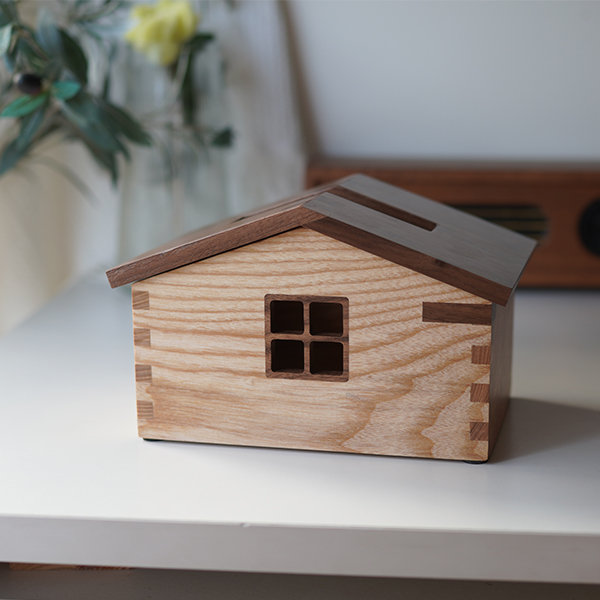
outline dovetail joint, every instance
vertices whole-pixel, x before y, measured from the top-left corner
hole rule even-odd
[[[135,364],[135,378],[138,383],[152,383],[152,369],[151,365],[143,364]]]
[[[472,355],[471,360],[472,364],[476,364],[489,365],[491,362],[491,349],[490,345],[472,345]]]
[[[422,302],[422,318],[423,322],[456,324],[491,325],[492,317],[492,304],[486,304],[446,303],[434,302]]]
[[[470,422],[470,441],[489,441],[489,424],[484,422]]]
[[[147,328],[135,328],[133,333],[134,337],[134,344],[137,346],[145,346],[149,347],[151,344],[151,330]]]
[[[152,402],[146,401],[137,401],[137,410],[138,418],[148,420],[153,418],[154,414],[154,407]]]
[[[470,387],[470,398],[471,402],[489,403],[489,384],[473,383]]]
[[[149,292],[141,290],[132,290],[132,306],[134,310],[142,310],[149,309]]]

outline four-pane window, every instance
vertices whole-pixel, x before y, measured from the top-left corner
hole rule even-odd
[[[346,381],[348,377],[348,298],[339,297],[266,295],[265,302],[266,373],[268,377],[313,379],[336,381]]]

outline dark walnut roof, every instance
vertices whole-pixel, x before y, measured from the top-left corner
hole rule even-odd
[[[112,288],[150,277],[298,227],[306,227],[504,306],[508,301],[536,244],[534,240],[455,209],[363,175],[355,175],[238,217],[231,218],[195,231],[107,271],[107,276]]]

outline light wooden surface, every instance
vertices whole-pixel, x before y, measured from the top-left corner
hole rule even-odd
[[[147,438],[306,449],[485,461],[488,457],[487,429],[488,403],[471,401],[470,384],[489,384],[489,365],[472,363],[472,346],[490,346],[491,325],[422,322],[422,300],[490,306],[483,299],[312,231],[300,228],[133,284],[134,299],[147,292],[150,308],[134,308],[136,377],[141,436]],[[349,302],[349,381],[329,381],[274,379],[265,377],[265,329],[264,306],[266,294],[346,297]]]
[[[0,561],[81,564],[238,571],[493,580],[600,583],[600,461],[599,351],[600,327],[600,294],[594,293],[518,292],[515,304],[515,339],[513,400],[491,461],[483,465],[402,458],[142,441],[136,435],[130,295],[109,289],[101,273],[61,296],[17,330],[0,339],[0,412],[5,426],[0,441]]]

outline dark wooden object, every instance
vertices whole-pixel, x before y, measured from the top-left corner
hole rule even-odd
[[[485,325],[491,325],[492,319],[492,305],[468,304],[447,303],[423,302],[423,322],[455,323]]]

